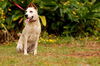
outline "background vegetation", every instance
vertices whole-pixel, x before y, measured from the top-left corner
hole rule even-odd
[[[46,27],[42,25],[42,33],[45,33],[45,30],[49,35],[52,34],[61,36],[65,36],[82,37],[93,36],[97,37],[100,36],[100,4],[99,0],[41,0],[43,1],[39,0],[11,0],[13,1],[21,6],[25,9],[30,2],[32,2],[36,4],[38,8],[39,14],[39,15],[43,16],[42,15],[46,17],[47,23]],[[25,11],[21,10],[13,4],[8,0],[1,0],[0,3],[0,35],[1,35],[0,37],[4,40],[0,41],[3,42],[5,40],[10,40],[18,38],[18,36],[17,34],[22,31],[22,30],[24,26],[24,22],[23,24],[24,19],[23,19]]]

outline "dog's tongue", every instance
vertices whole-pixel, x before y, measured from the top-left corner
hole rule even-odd
[[[25,22],[29,22],[30,19],[26,19]]]

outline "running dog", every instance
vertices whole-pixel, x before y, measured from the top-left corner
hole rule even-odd
[[[36,55],[37,54],[37,50],[38,42],[41,31],[41,27],[40,23],[39,18],[37,7],[33,4],[31,4],[33,3],[29,4],[26,10],[26,13],[25,14],[26,20],[24,21],[26,24],[19,39],[18,41],[17,48],[16,46],[18,53],[19,51],[24,52],[24,55],[28,55],[28,53],[33,53],[33,55]]]

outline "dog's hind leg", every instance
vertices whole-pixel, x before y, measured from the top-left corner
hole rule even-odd
[[[23,50],[23,37],[22,34],[18,41],[17,47],[16,48],[18,52],[22,52]]]
[[[33,53],[33,52],[34,48],[33,50],[35,44],[33,43],[35,42],[28,42],[28,53]]]
[[[27,43],[31,44],[28,48],[28,52],[33,54],[34,55],[38,54],[37,53],[38,40],[40,38],[36,37],[36,40],[29,43],[29,42]]]

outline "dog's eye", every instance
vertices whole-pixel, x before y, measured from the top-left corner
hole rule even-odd
[[[30,13],[33,13],[33,11],[30,11]]]

